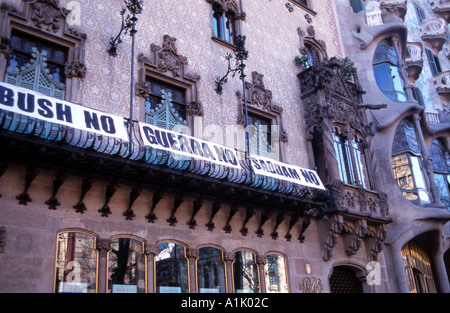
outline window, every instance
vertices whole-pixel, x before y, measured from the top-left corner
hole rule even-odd
[[[410,241],[402,247],[401,251],[407,279],[408,286],[411,293],[435,293],[436,291],[429,257],[422,247],[414,241]]]
[[[60,232],[57,237],[57,247],[55,281],[54,289],[56,293],[96,293],[97,254],[95,237],[89,234],[78,232]]]
[[[413,6],[414,5],[417,17],[418,18],[419,24],[423,22],[426,19],[425,14],[425,13],[422,8],[421,8],[416,4],[414,2]]]
[[[237,20],[236,15],[237,11],[237,7],[232,6],[232,2],[226,6],[223,6],[220,2],[214,1],[208,1],[214,3],[212,7],[212,15],[213,25],[214,37],[227,42],[231,44],[234,44],[236,36],[236,26]]]
[[[108,292],[113,293],[144,293],[146,290],[146,258],[144,252],[144,243],[138,240],[129,238],[117,238],[112,240],[111,249],[108,253]]]
[[[197,261],[197,268],[198,290],[199,293],[226,293],[226,286],[225,279],[226,275],[225,270],[225,265],[223,259],[223,252],[216,248],[208,247],[204,247],[199,249],[199,257]]]
[[[156,270],[156,292],[161,293],[185,293],[189,292],[188,269],[188,261],[186,257],[186,248],[182,245],[171,242],[158,243],[158,248],[159,252],[157,256],[155,256]]]
[[[416,135],[415,127],[411,121],[404,119],[399,125],[395,133],[392,152],[392,163],[394,175],[398,185],[404,196],[409,200],[416,204],[420,205],[431,202],[430,200],[426,186],[422,166],[422,158],[418,141]]]
[[[246,251],[236,251],[235,254],[235,260],[233,264],[234,286],[236,293],[258,293],[259,289],[258,268],[256,262],[256,256],[252,252]]]
[[[212,8],[212,13],[214,36],[217,38],[227,42],[233,45],[235,40],[236,34],[236,23],[235,12],[231,11],[232,10],[227,10],[222,6],[218,4],[214,4]]]
[[[406,101],[406,94],[405,94],[403,81],[400,75],[398,65],[398,58],[396,50],[391,40],[383,40],[378,46],[375,52],[373,60],[373,69],[376,82],[379,88],[387,98],[393,101],[400,102]]]
[[[432,142],[431,148],[432,166],[434,174],[434,179],[439,191],[440,198],[442,203],[446,206],[447,210],[450,210],[450,156],[448,151],[445,147],[441,140],[437,139]]]
[[[248,127],[250,143],[250,153],[264,156],[271,157],[272,151],[272,147],[271,145],[272,141],[271,126],[272,120],[268,118],[261,117],[254,114],[248,113]]]
[[[185,90],[179,87],[173,86],[164,82],[156,80],[147,79],[149,95],[145,103],[145,119],[146,123],[152,124],[163,128],[172,130],[177,125],[187,126],[186,113],[186,109]]]
[[[13,52],[7,63],[5,78],[5,82],[40,92],[46,95],[61,99],[65,98],[65,76],[64,69],[67,58],[67,49],[42,40],[34,38],[18,32],[13,32],[11,39],[11,43],[13,48]]]
[[[264,269],[265,275],[265,279],[267,292],[272,293],[287,293],[288,291],[287,271],[286,258],[279,254],[273,253],[267,255],[267,261]]]
[[[335,132],[333,133],[334,145],[338,166],[341,181],[347,184],[356,185],[360,185],[367,189],[371,188],[370,187],[364,151],[362,147],[362,144],[358,138],[349,140],[342,135]]]
[[[430,67],[433,76],[434,76],[441,72],[443,72],[442,71],[439,59],[437,56],[435,56],[431,50],[427,48],[425,48],[425,52],[426,52]]]

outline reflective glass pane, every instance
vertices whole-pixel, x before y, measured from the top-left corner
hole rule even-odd
[[[420,162],[420,158],[411,156],[411,164],[415,182],[417,188],[419,192],[419,197],[422,201],[427,202],[431,201],[430,200],[426,188],[424,177],[421,169]]]
[[[185,255],[186,251],[184,246],[170,242],[166,242],[158,245],[159,252],[157,256],[155,256],[156,270],[156,291],[159,293],[185,293],[189,292],[188,285],[188,264]]]
[[[234,283],[235,293],[258,293],[259,291],[258,269],[255,260],[255,255],[248,251],[237,251],[235,254],[235,260],[233,264]]]
[[[396,178],[398,186],[402,189],[409,190],[413,190],[415,187],[411,169],[409,162],[408,154],[400,154],[402,155],[392,156],[392,164],[395,178]]]
[[[55,292],[60,293],[96,293],[96,278],[97,252],[95,248],[95,237],[90,235],[78,232],[66,232],[58,234],[55,286]]]
[[[112,241],[111,246],[111,250],[108,255],[108,292],[117,293],[144,293],[146,285],[146,259],[143,253],[143,242],[134,239],[126,238],[117,238]]]
[[[221,250],[215,248],[209,247],[199,248],[199,258],[197,261],[197,268],[198,290],[199,293],[222,293],[226,292],[225,275],[225,265],[223,261],[223,255]]]
[[[267,257],[267,261],[264,268],[265,276],[265,280],[267,292],[272,293],[287,293],[288,289],[287,274],[286,261],[284,257],[278,254],[268,254]]]

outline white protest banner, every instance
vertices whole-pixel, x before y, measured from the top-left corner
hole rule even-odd
[[[195,137],[161,128],[153,125],[143,123],[139,123],[140,132],[145,145],[150,146],[156,149],[165,150],[175,154],[207,161],[218,164],[235,168],[241,168],[238,159],[237,155],[235,150],[222,145],[200,139]]]
[[[320,189],[325,190],[325,188],[322,183],[319,177],[315,171],[284,163],[271,159],[257,155],[251,154],[250,156],[252,168],[256,174],[267,176],[295,183],[306,186]]]
[[[6,83],[0,82],[0,109],[24,115],[45,121],[67,126],[86,131],[94,132],[102,135],[109,136],[128,141],[128,137],[126,128],[124,124],[124,118],[105,113],[65,101],[44,95],[38,92],[16,86]]]

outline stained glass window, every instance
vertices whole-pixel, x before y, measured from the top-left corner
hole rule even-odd
[[[450,155],[448,151],[440,139],[435,139],[432,144],[430,148],[432,160],[432,166],[434,174],[434,179],[439,191],[440,198],[442,203],[446,206],[447,210],[450,210]]]

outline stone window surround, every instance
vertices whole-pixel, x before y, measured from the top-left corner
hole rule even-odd
[[[70,26],[65,22],[69,11],[62,7],[39,0],[34,2],[25,2],[20,9],[14,4],[4,3],[5,8],[0,14],[0,18],[4,21],[0,30],[0,68],[4,69],[0,73],[2,81],[4,77],[8,60],[12,53],[11,38],[12,33],[17,31],[32,37],[54,43],[68,50],[65,69],[66,81],[65,80],[66,92],[65,100],[74,103],[79,103],[79,96],[81,85],[81,80],[86,76],[86,67],[84,63],[86,35],[80,28]],[[40,19],[37,17],[37,12],[44,12],[54,16],[51,21]]]
[[[158,253],[158,243],[170,242],[178,244],[185,248],[189,274],[188,277],[196,277],[197,266],[196,261],[199,257],[199,248],[212,247],[220,250],[223,254],[223,259],[226,269],[227,293],[234,293],[234,286],[233,265],[235,258],[235,252],[240,251],[250,251],[255,257],[258,269],[259,293],[266,289],[264,268],[267,261],[267,255],[272,254],[276,254],[280,255],[284,258],[286,266],[286,271],[288,271],[288,260],[287,255],[279,251],[269,250],[263,255],[250,248],[242,247],[236,248],[229,252],[224,248],[215,244],[210,244],[206,243],[200,244],[195,248],[191,248],[188,244],[175,239],[165,239],[159,240],[152,244],[146,240],[138,236],[127,234],[119,234],[113,235],[109,238],[102,238],[91,231],[79,228],[66,228],[58,231],[56,237],[55,244],[55,250],[57,246],[58,234],[72,232],[85,234],[94,238],[97,252],[96,289],[96,293],[107,293],[107,287],[108,254],[111,249],[111,240],[119,238],[130,238],[142,242],[144,246],[144,252],[147,261],[146,268],[146,293],[156,293],[154,280],[156,279],[155,273],[156,269],[155,257]],[[196,279],[188,279],[189,293],[196,292],[198,287]],[[56,249],[55,256],[55,270],[58,257],[58,252]],[[288,292],[291,292],[288,279]],[[285,277],[289,277],[287,272]]]

